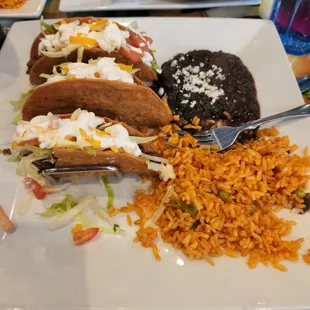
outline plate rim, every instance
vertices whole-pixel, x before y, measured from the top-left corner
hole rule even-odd
[[[101,10],[108,11],[116,10],[114,11],[125,10],[162,10],[185,9],[199,9],[216,8],[223,7],[246,6],[253,6],[261,4],[261,0],[225,0],[218,3],[217,0],[205,1],[195,1],[194,4],[185,4],[180,0],[180,2],[173,4],[144,4],[129,4],[122,6],[106,6],[102,5],[96,6],[87,6],[80,8],[79,9],[79,5],[74,7],[69,2],[72,0],[60,0],[59,11],[64,13],[71,12],[89,12]]]
[[[6,10],[2,9],[0,9],[0,18],[6,18],[4,19],[10,18],[14,19],[21,18],[35,18],[40,16],[44,9],[47,0],[40,0],[39,4],[36,10],[37,11],[35,11],[20,13],[21,8],[13,10],[13,9]],[[9,12],[6,14],[4,14],[4,12]]]
[[[272,22],[268,21],[260,20],[252,20],[250,21],[255,21],[255,23],[259,23],[267,25],[272,23],[274,30],[275,28]],[[111,18],[113,19],[126,20],[130,20],[134,19],[139,21],[139,19],[147,19],[147,17],[138,18],[130,17],[128,18]],[[282,306],[278,307],[273,307],[269,309],[271,309],[277,310],[284,309],[288,310],[294,308],[289,307],[289,308]],[[32,23],[36,23],[39,21],[35,20],[37,21],[22,21],[14,23],[13,28],[15,24],[22,24],[26,23],[28,24],[32,22]],[[176,18],[181,19],[177,17],[168,18],[166,17],[150,17],[153,19],[166,19],[164,20],[170,19],[172,20]],[[298,307],[294,309],[309,309],[309,307],[304,306],[306,307]],[[229,307],[229,309],[244,309],[242,308],[236,307],[238,308]],[[249,20],[239,20],[243,22],[249,23]],[[264,305],[262,308],[258,307],[256,308],[255,306],[255,309],[265,309]],[[55,21],[55,19],[49,19],[46,21]],[[290,70],[291,74],[293,74],[293,70]],[[190,19],[197,19],[198,18],[194,17]],[[287,58],[287,63],[289,66],[289,62]],[[1,51],[0,49],[0,59],[1,57]],[[3,43],[8,45],[8,42]],[[248,310],[253,309],[251,308],[247,308]],[[282,52],[283,54],[284,52],[284,47]],[[190,18],[182,18],[184,19],[188,19]],[[236,19],[230,19],[233,20],[238,20]],[[10,31],[9,34],[7,35],[10,35]],[[204,20],[206,20],[205,17]],[[270,27],[272,26],[267,26]]]

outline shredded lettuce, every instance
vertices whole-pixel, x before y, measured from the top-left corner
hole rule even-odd
[[[95,209],[93,209],[93,214],[102,220],[103,220],[109,224],[111,226],[112,226],[111,222],[105,212],[103,208],[99,207],[101,208]]]
[[[39,75],[41,77],[47,79],[51,78],[55,76],[54,74],[45,74],[43,73]]]
[[[11,123],[14,125],[17,125],[19,122],[20,121],[22,120],[22,115],[21,111],[19,111],[14,118]]]
[[[146,160],[152,161],[158,163],[167,163],[168,165],[169,161],[170,160],[161,157],[150,155],[143,153],[141,154],[141,158],[148,159]]]
[[[72,53],[74,51],[78,49],[79,45],[73,44],[69,44],[69,45],[65,47],[60,51],[53,52],[47,51],[42,51],[42,54],[48,57],[53,58],[60,58],[65,57]]]
[[[23,201],[19,204],[17,209],[19,214],[24,216],[29,209],[31,205],[31,203],[34,198],[34,194],[32,192],[28,192],[26,195],[26,196]]]
[[[77,54],[77,62],[80,62],[78,63],[82,62],[83,58],[84,48],[83,46],[79,46]]]
[[[98,129],[103,131],[107,128],[113,125],[113,123],[111,122],[107,123],[105,123],[101,125],[99,125]]]
[[[65,226],[73,221],[79,213],[83,212],[90,208],[90,204],[97,198],[93,195],[88,195],[80,200],[78,204],[74,207],[70,209],[67,211],[63,212],[56,216],[52,219],[48,221],[47,226],[48,230],[56,230]]]
[[[22,93],[19,100],[13,101],[10,102],[13,107],[14,112],[18,112],[12,121],[12,124],[16,125],[22,118],[22,114],[21,111],[25,103],[30,96],[34,91],[36,89],[32,88],[34,89],[31,89],[27,92],[26,93]]]
[[[135,30],[138,30],[138,25],[137,21],[132,21],[127,27],[130,29],[131,28]]]
[[[99,228],[99,231],[103,233],[111,234],[115,234],[120,235],[124,233],[124,230],[120,228],[118,224],[114,224],[113,227],[106,227],[99,225],[96,223],[90,220],[85,214],[79,213],[76,217],[75,219],[79,222],[81,223],[84,228],[91,228],[95,227]]]
[[[38,214],[41,216],[46,217],[56,216],[73,208],[78,204],[77,200],[71,195],[70,194],[66,194],[64,199],[61,202],[52,204],[48,209]]]
[[[34,91],[36,89],[32,88],[34,89],[31,89],[27,92],[26,93],[22,93],[19,100],[10,102],[13,107],[14,111],[16,112],[22,110],[23,106],[26,101]]]
[[[71,115],[70,120],[77,120],[78,118],[81,114],[82,110],[79,108],[75,110]]]
[[[17,162],[21,161],[22,157],[21,153],[18,151],[16,151],[12,153],[6,160],[9,162]]]
[[[174,200],[173,199],[172,204],[175,208],[179,208],[180,209],[184,212],[188,213],[192,216],[196,216],[196,215],[198,211],[194,204],[189,204],[189,205],[184,202],[185,201],[179,200]]]
[[[49,157],[49,155],[47,154],[39,155],[35,155],[37,154],[33,153],[29,155],[21,158],[21,159],[17,166],[16,171],[17,175],[25,177],[26,176],[30,174],[31,169],[33,169],[36,171],[37,171],[32,164],[33,161],[38,160],[45,159]]]
[[[165,204],[169,202],[171,197],[172,197],[174,191],[174,187],[171,185],[170,184],[167,188],[167,191],[162,200],[158,208],[153,214],[151,218],[146,222],[144,226],[147,227],[156,227],[156,222],[165,210]]]
[[[27,145],[26,143],[26,145],[22,147],[24,148],[22,149],[27,150],[33,153],[34,155],[40,157],[38,156],[48,155],[52,155],[52,150],[50,149],[45,148],[41,148],[37,146],[31,145]]]
[[[41,28],[45,28],[49,33],[50,34],[55,34],[56,32],[52,25],[50,25],[44,22],[43,16],[41,16],[40,22]]]
[[[137,143],[138,144],[142,144],[147,143],[153,141],[157,139],[157,136],[153,136],[143,137],[130,136],[130,140],[133,142]]]
[[[65,182],[67,183],[60,184],[50,185],[45,187],[46,192],[48,193],[52,193],[59,192],[65,190],[71,186],[72,184],[72,182]]]
[[[110,183],[109,182],[106,176],[102,176],[101,179],[100,184],[101,182],[104,186],[107,192],[108,196],[108,200],[107,207],[108,209],[113,207],[114,205],[114,193]]]
[[[155,62],[151,62],[151,66],[153,70],[160,70],[160,68]]]
[[[83,151],[87,153],[87,154],[92,156],[96,156],[96,149],[95,151],[94,147],[90,146],[85,146],[84,148],[83,146]]]
[[[49,184],[49,181],[44,177],[40,174],[39,175],[38,170],[35,166],[31,165],[30,166],[27,172],[27,175],[31,177],[37,181],[43,186],[45,187],[46,186]]]

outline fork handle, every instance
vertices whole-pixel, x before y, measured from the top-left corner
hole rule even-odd
[[[240,127],[241,130],[250,129],[254,129],[263,124],[274,121],[279,121],[279,120],[295,118],[310,116],[310,104],[306,104],[296,108],[270,116],[257,120],[247,122],[247,123]]]

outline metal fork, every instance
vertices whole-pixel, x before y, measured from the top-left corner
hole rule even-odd
[[[310,104],[308,105],[303,105],[285,112],[280,113],[257,120],[250,121],[239,127],[221,127],[214,129],[206,131],[199,132],[193,135],[197,140],[200,145],[213,145],[218,147],[218,151],[221,151],[231,146],[236,140],[240,133],[246,130],[251,129],[255,129],[261,125],[269,122],[282,120],[287,119],[303,117],[310,116]],[[188,132],[176,130],[174,131],[182,135],[186,134]]]

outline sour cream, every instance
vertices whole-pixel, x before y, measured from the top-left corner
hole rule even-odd
[[[79,110],[74,113],[75,115],[74,119],[62,119],[55,116],[51,113],[45,116],[41,115],[33,118],[31,121],[20,121],[17,126],[13,138],[16,143],[20,143],[26,141],[37,138],[38,139],[40,148],[67,147],[74,147],[81,148],[89,146],[93,147],[95,149],[107,149],[114,147],[119,149],[122,148],[125,152],[137,157],[141,155],[141,151],[137,143],[131,141],[128,132],[125,127],[119,124],[113,125],[108,127],[103,131],[98,130],[97,127],[104,124],[105,122],[102,118],[96,117],[94,113],[83,110]]]
[[[131,71],[132,70],[128,71],[121,69],[120,65],[115,63],[115,58],[104,57],[95,62],[91,60],[89,64],[83,63],[72,63],[64,64],[62,68],[61,75],[52,76],[47,79],[46,83],[51,83],[68,79],[73,77],[77,79],[99,79],[116,81],[120,81],[132,84],[134,84],[133,75],[132,77]]]

